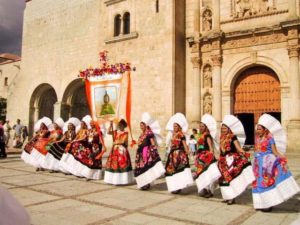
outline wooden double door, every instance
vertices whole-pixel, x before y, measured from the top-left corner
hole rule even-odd
[[[281,121],[281,99],[280,82],[276,73],[272,70],[266,67],[260,66],[256,66],[248,69],[241,73],[235,83],[234,90],[234,100],[233,109],[234,113],[242,122],[244,126],[247,137],[246,144],[250,145],[254,144],[255,125],[258,121],[259,117],[264,113],[269,113]]]

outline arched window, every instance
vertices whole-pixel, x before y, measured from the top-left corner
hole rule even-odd
[[[125,14],[124,12],[123,19],[123,25],[124,23],[123,30],[123,34],[129,34],[130,32],[130,14],[131,13],[127,12]]]
[[[115,16],[114,21],[114,35],[115,37],[120,35],[121,31],[121,15],[119,14]]]
[[[159,13],[159,0],[156,0],[156,13]]]
[[[4,86],[8,86],[8,77],[5,77],[4,82]]]

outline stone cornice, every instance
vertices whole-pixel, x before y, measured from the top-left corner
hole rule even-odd
[[[114,37],[110,39],[105,40],[105,44],[109,44],[118,42],[123,41],[124,41],[137,38],[138,37],[138,33],[136,32],[132,32],[132,33],[124,35],[119,35],[121,36]]]

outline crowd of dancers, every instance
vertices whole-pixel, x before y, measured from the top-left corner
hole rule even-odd
[[[188,122],[183,114],[177,113],[171,117],[166,126],[168,132],[166,143],[168,148],[166,164],[163,165],[158,149],[164,139],[160,135],[161,128],[157,120],[151,117],[149,113],[143,113],[140,124],[141,134],[138,138],[134,171],[132,166],[128,146],[129,133],[126,129],[128,123],[122,118],[115,129],[111,121],[107,134],[112,136],[113,143],[108,156],[104,172],[104,182],[113,185],[126,185],[136,182],[138,189],[147,190],[156,179],[165,176],[168,191],[174,194],[178,193],[183,189],[196,183],[199,195],[207,198],[212,197],[218,183],[224,202],[230,205],[235,203],[235,198],[240,195],[252,184],[253,208],[271,212],[273,206],[280,204],[298,193],[300,189],[288,168],[286,159],[284,155],[286,148],[286,135],[279,121],[267,114],[262,115],[259,119],[256,130],[255,148],[253,160],[250,160],[250,153],[243,150],[246,137],[242,123],[234,115],[225,115],[221,125],[221,135],[218,135],[217,123],[211,115],[204,114],[199,125],[200,133],[196,135],[196,150],[194,158],[195,172],[191,170],[189,160],[189,147],[187,143]],[[25,146],[21,156],[24,161],[40,170],[48,169],[52,172],[58,171],[89,179],[102,179],[102,156],[107,150],[104,140],[102,127],[89,116],[85,116],[81,121],[73,117],[65,122],[60,118],[53,123],[50,119],[45,117],[36,122],[34,127],[35,135]]]

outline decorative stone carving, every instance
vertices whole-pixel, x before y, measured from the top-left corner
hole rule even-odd
[[[288,49],[288,54],[290,58],[293,57],[299,57],[299,46],[297,45],[293,46],[289,46]]]
[[[202,30],[205,31],[210,31],[212,28],[212,14],[211,10],[207,9],[203,12],[202,21]]]
[[[220,67],[222,63],[222,56],[220,55],[212,55],[211,59],[213,63],[213,66],[219,66]]]
[[[258,14],[262,14],[272,10],[275,8],[273,0],[235,0],[234,6],[235,10],[234,16],[237,18],[240,18],[253,16]]]
[[[208,93],[204,96],[204,98],[203,103],[204,101],[203,108],[203,113],[206,114],[206,113],[208,114],[212,114],[212,95]]]
[[[199,68],[200,66],[201,61],[199,57],[193,57],[192,56],[191,61],[193,65],[193,68]]]
[[[203,87],[206,88],[211,88],[212,86],[212,67],[209,65],[205,65],[203,69]]]
[[[273,43],[286,42],[287,40],[287,38],[285,34],[283,33],[274,33],[272,34],[263,35],[251,36],[249,35],[243,38],[241,38],[237,40],[233,38],[231,39],[226,40],[222,45],[222,49],[226,49],[239,48],[251,46],[256,45],[272,44]]]

